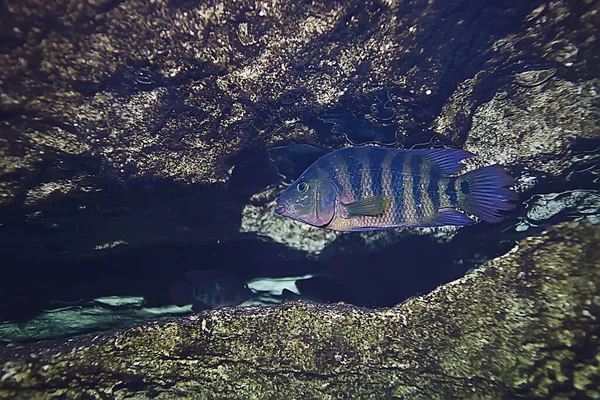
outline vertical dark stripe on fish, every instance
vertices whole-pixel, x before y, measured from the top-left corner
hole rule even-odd
[[[432,203],[433,208],[436,212],[440,207],[440,196],[439,192],[438,185],[441,175],[441,171],[436,165],[432,165],[429,170],[429,179],[430,179],[428,187],[428,193]]]
[[[417,218],[419,219],[423,217],[423,206],[421,185],[421,181],[424,177],[421,176],[421,165],[423,161],[422,155],[417,154],[413,154],[410,163],[410,169],[412,177],[412,193],[413,199],[415,206],[414,210]]]
[[[371,191],[374,196],[379,196],[383,195],[383,181],[384,183],[383,166],[384,160],[386,156],[391,150],[375,149],[375,148],[369,152],[369,164],[371,171]]]
[[[418,208],[422,213],[423,218],[422,222],[425,223],[429,222],[437,214],[437,210],[434,206],[434,204],[429,192],[429,187],[431,180],[431,172],[432,168],[436,168],[436,166],[430,163],[425,160],[422,161],[420,172],[420,179],[421,199],[421,203]]]
[[[370,167],[370,150],[363,148],[357,151],[357,159],[361,166],[360,171],[360,182],[359,189],[360,187],[361,198],[373,197],[373,194],[371,193],[372,175],[372,171]]]
[[[348,203],[352,202],[356,200],[353,196],[352,191],[352,185],[350,179],[347,162],[345,157],[342,157],[338,152],[333,160],[332,166],[336,172],[336,177],[340,185],[341,191],[340,195],[343,202]]]
[[[450,200],[451,205],[454,206],[458,205],[457,193],[455,187],[456,178],[449,178],[446,187],[446,193],[448,196]]]
[[[391,190],[395,198],[396,210],[396,223],[402,223],[406,221],[404,210],[405,207],[404,196],[405,189],[404,184],[404,177],[403,172],[406,152],[402,151],[397,151],[391,163]]]
[[[404,221],[407,225],[413,225],[417,222],[415,210],[416,206],[414,201],[413,192],[413,178],[411,168],[411,160],[414,153],[406,152],[404,155],[404,160],[402,173],[403,181],[403,207],[402,214]]]
[[[356,148],[350,148],[346,154],[348,158],[345,160],[348,166],[349,176],[349,180],[351,184],[351,190],[355,201],[362,199],[361,187],[362,175],[362,168],[363,166],[357,154],[358,153]]]
[[[381,172],[381,195],[389,195],[391,200],[389,209],[386,213],[384,220],[385,226],[391,226],[396,224],[398,212],[397,214],[398,206],[397,199],[395,195],[396,191],[393,186],[392,181],[393,172],[392,171],[392,162],[397,153],[397,152],[391,150],[385,152],[385,156],[382,161]]]

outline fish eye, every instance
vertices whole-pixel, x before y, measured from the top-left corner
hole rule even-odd
[[[297,186],[297,190],[302,193],[303,193],[307,192],[309,188],[309,184],[306,182],[299,182]]]

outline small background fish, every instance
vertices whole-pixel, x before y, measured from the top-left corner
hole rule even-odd
[[[232,307],[240,305],[262,304],[264,305],[281,303],[286,300],[295,299],[306,299],[315,300],[316,296],[307,296],[301,293],[297,285],[298,281],[310,280],[316,276],[322,276],[329,277],[328,272],[308,274],[297,276],[273,277],[264,276],[255,278],[246,282],[235,275],[226,271],[216,270],[191,270],[184,273],[186,279],[169,282],[169,292],[171,301],[178,306],[193,305],[192,310],[197,311],[208,309],[226,307]]]
[[[195,270],[185,272],[185,280],[172,281],[169,285],[170,297],[174,304],[181,306],[188,304],[192,304],[195,311],[206,309],[232,306],[236,306],[251,298],[252,294],[243,281],[233,275],[223,271],[213,270]]]
[[[475,156],[471,153],[463,150],[445,149],[421,150],[405,150],[370,146],[366,147],[355,146],[338,150],[323,156],[314,163],[289,187],[277,199],[276,213],[312,225],[339,231],[354,231],[388,229],[402,226],[413,227],[429,227],[445,225],[467,225],[476,222],[458,210],[462,210],[490,223],[500,222],[504,217],[499,212],[513,209],[515,205],[508,202],[517,198],[516,193],[504,187],[514,184],[514,180],[502,166],[494,165],[480,168],[461,175],[455,176],[465,165],[459,161]]]

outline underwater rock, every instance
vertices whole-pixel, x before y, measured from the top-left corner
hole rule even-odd
[[[344,135],[348,141],[354,145],[361,145],[375,143],[383,145],[394,145],[397,141],[396,133],[399,129],[398,125],[394,124],[390,125],[386,125],[380,122],[374,122],[362,117],[357,117],[348,112],[344,114],[328,114],[318,117],[322,122],[334,125],[331,129],[331,133],[339,133]]]
[[[300,301],[273,307],[225,308],[169,321],[147,324],[110,335],[0,347],[0,398],[153,398],[164,399],[185,396],[203,398],[428,398],[595,398],[600,396],[600,384],[597,361],[600,351],[598,314],[600,310],[600,245],[600,228],[583,222],[557,225],[540,236],[523,240],[509,254],[493,260],[459,280],[442,286],[427,295],[412,298],[394,308],[372,310],[341,304],[317,304]]]
[[[337,1],[296,4],[260,2],[214,1],[208,3],[124,1],[69,2],[56,5],[38,0],[26,0],[3,5],[3,20],[6,36],[0,53],[1,111],[0,160],[0,204],[22,201],[22,194],[29,194],[29,202],[45,200],[42,186],[54,182],[63,186],[51,192],[76,194],[90,189],[78,183],[74,176],[107,176],[117,180],[143,177],[203,184],[228,181],[237,155],[275,145],[310,141],[338,147],[345,140],[342,133],[318,141],[314,128],[279,132],[279,127],[291,121],[326,114],[336,104],[353,105],[385,87],[390,89],[375,114],[391,122],[426,127],[459,83],[473,77],[483,68],[507,69],[528,59],[558,62],[556,76],[564,76],[564,67],[588,76],[598,60],[593,41],[580,39],[594,36],[597,18],[592,5],[581,9],[562,0],[540,8],[529,2],[478,4],[458,7],[445,1],[377,2]],[[464,132],[470,119],[450,112],[446,131]],[[53,170],[54,161],[66,158],[79,161],[68,175]],[[562,28],[573,19],[579,21],[576,31]],[[531,48],[517,45],[532,37]]]
[[[600,140],[600,105],[597,43],[589,39],[599,19],[597,2],[589,3],[589,7],[572,9],[569,2],[539,4],[524,20],[522,29],[494,42],[490,49],[488,64],[460,83],[445,103],[432,125],[433,130],[489,161],[512,167],[522,175],[517,178],[517,185],[522,191],[531,189],[542,180],[559,176],[567,181],[575,178],[581,181],[580,170],[593,180],[600,174],[598,167],[598,144]],[[565,23],[571,27],[565,30]]]
[[[19,271],[16,282],[4,280],[3,288],[30,286],[29,277],[44,271],[51,277],[68,259],[71,270],[81,272],[84,283],[95,283],[91,260],[132,250],[177,245],[204,246],[234,240],[248,232],[305,252],[311,260],[347,254],[347,265],[354,254],[373,255],[417,235],[432,235],[439,243],[458,237],[452,244],[476,243],[477,260],[486,260],[500,253],[495,243],[510,242],[518,235],[503,236],[505,225],[479,225],[468,229],[404,230],[340,236],[278,217],[271,211],[281,183],[248,161],[272,148],[306,143],[334,150],[348,143],[346,135],[317,119],[321,116],[347,112],[346,117],[363,116],[387,129],[366,139],[391,143],[391,126],[398,146],[465,147],[478,153],[485,161],[506,163],[526,195],[590,188],[598,176],[598,76],[600,57],[596,38],[600,15],[597,0],[582,2],[465,1],[458,3],[439,0],[291,2],[204,1],[59,1],[23,0],[2,2],[0,62],[0,233],[4,270]],[[18,316],[28,296],[14,296],[10,303],[0,302],[0,308]],[[115,257],[115,264],[128,271],[140,262]],[[506,222],[529,221],[522,206]],[[571,218],[566,211],[549,220],[552,224]],[[362,120],[338,121],[373,128]],[[441,252],[425,245],[412,252]],[[483,247],[479,242],[482,235],[493,237]],[[123,287],[123,294],[137,294],[131,287]],[[475,258],[466,252],[455,259]],[[37,279],[41,287],[51,278]]]
[[[597,91],[600,84],[600,80],[586,81],[577,84],[562,79],[552,78],[544,83],[531,87],[512,87],[509,93],[501,92],[488,102],[477,108],[473,116],[473,121],[464,148],[487,160],[509,166],[515,165],[527,169],[529,174],[536,173],[540,176],[556,176],[565,175],[570,171],[581,170],[597,163],[600,157],[600,153],[593,148],[579,149],[574,148],[578,141],[593,140],[600,140],[599,121],[600,95]]]
[[[542,5],[519,1],[457,6],[445,1],[376,2],[244,3],[228,0],[196,4],[184,1],[150,3],[138,0],[54,3],[26,0],[2,5],[6,37],[0,50],[0,205],[15,206],[2,210],[15,224],[0,222],[9,247],[41,255],[46,247],[59,254],[88,255],[96,249],[135,247],[175,241],[198,243],[229,237],[240,231],[240,213],[249,195],[230,181],[249,156],[276,146],[309,143],[335,150],[346,142],[346,133],[332,132],[325,123],[313,124],[318,117],[345,110],[351,115],[368,115],[386,128],[383,143],[392,143],[389,128],[399,125],[402,145],[420,141],[422,132],[430,127],[457,147],[464,145],[490,161],[507,163],[520,173],[521,187],[545,174],[571,174],[595,164],[597,151],[584,152],[596,143],[598,98],[595,94],[599,57],[593,42],[600,13],[594,12],[595,2],[581,8],[564,0]],[[267,205],[247,205],[241,231],[262,233],[280,223]],[[123,218],[104,218],[101,211],[106,197],[113,207],[130,209]],[[332,238],[315,233],[316,244],[297,244],[315,254]],[[182,198],[175,185],[199,188],[170,210],[169,200]],[[138,193],[136,186],[150,185],[141,204],[129,201]],[[261,171],[256,171],[254,194],[275,183],[259,181]],[[366,122],[337,117],[336,121],[352,128]],[[283,225],[275,237],[290,236],[292,231]],[[52,236],[31,226],[53,227]],[[172,191],[166,202],[158,192]],[[224,196],[220,182],[231,184]],[[68,214],[54,219],[53,212]],[[526,113],[520,107],[534,107]],[[56,206],[49,212],[40,208]]]
[[[593,224],[600,224],[600,192],[596,190],[572,190],[559,193],[539,194],[535,195],[530,199],[525,201],[527,208],[524,218],[515,226],[515,230],[521,232],[528,230],[530,228],[547,227],[556,221],[567,220],[584,220]]]
[[[598,68],[600,60],[597,43],[593,39],[600,16],[597,11],[598,5],[597,1],[590,2],[584,7],[574,7],[573,3],[562,1],[549,3],[538,4],[521,22],[520,29],[512,31],[502,38],[495,40],[487,50],[487,65],[479,68],[457,85],[443,106],[442,111],[432,125],[434,130],[458,143],[464,142],[468,138],[473,114],[478,107],[495,97],[499,100],[506,99],[516,105],[520,104],[518,98],[519,94],[527,93],[530,87],[539,87],[534,93],[542,93],[543,98],[538,100],[527,94],[525,103],[552,101],[558,94],[556,90],[563,86],[568,95],[572,86],[588,85],[595,79],[599,79]],[[583,112],[589,110],[590,102],[598,108],[598,101],[593,89],[591,93],[582,92],[582,99],[575,98],[576,102],[585,106]],[[510,142],[503,140],[503,132],[499,132],[498,144],[510,146]],[[534,114],[526,116],[529,120],[542,116],[538,109]],[[546,96],[540,86],[549,87],[550,91]],[[562,132],[566,139],[573,139],[569,132]],[[589,118],[597,120],[597,113],[592,113]],[[551,80],[556,80],[553,84],[546,86]],[[569,102],[565,102],[565,106],[574,106]],[[571,117],[565,123],[570,124]],[[561,122],[553,121],[553,125]],[[575,133],[582,131],[578,128]]]
[[[515,82],[522,86],[527,87],[532,87],[540,85],[544,83],[551,78],[556,74],[557,70],[555,67],[551,69],[534,70],[526,71],[522,72],[515,75]]]
[[[108,183],[99,179],[91,183],[86,179],[84,185],[90,185],[89,192],[77,193],[62,197],[56,186],[49,184],[43,186],[49,191],[56,190],[43,203],[31,204],[18,208],[9,208],[0,225],[0,241],[4,246],[3,251],[16,260],[30,257],[47,260],[53,257],[72,258],[82,256],[98,256],[151,245],[203,245],[236,237],[239,233],[239,220],[244,203],[231,198],[224,187],[209,187],[197,185],[179,185],[172,182],[134,181]]]
[[[329,151],[305,144],[290,146],[283,146],[271,148],[268,151],[270,161],[275,165],[278,174],[283,178],[285,183],[291,183],[307,169],[310,165],[316,161],[322,156],[328,153]]]

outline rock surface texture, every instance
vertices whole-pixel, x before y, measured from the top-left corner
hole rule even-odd
[[[383,284],[403,299],[414,294],[416,283],[443,275],[433,267],[456,267],[451,278],[502,253],[517,239],[537,235],[519,243],[518,249],[453,282],[393,308],[370,310],[343,304],[290,303],[270,308],[223,309],[93,337],[0,347],[0,398],[391,398],[414,399],[473,398],[599,398],[600,229],[583,222],[599,223],[600,127],[600,1],[410,0],[288,2],[216,0],[197,2],[185,0],[5,0],[0,7],[0,318],[20,324],[53,304],[77,304],[80,299],[119,295],[143,296],[154,306],[166,305],[166,285],[187,270],[232,267],[237,272],[265,273],[308,260],[328,266],[349,266],[390,305],[401,301],[384,293]],[[271,208],[283,185],[265,150],[308,143],[331,151],[354,141],[392,144],[399,147],[455,147],[477,152],[482,163],[503,163],[515,177],[522,202],[503,224],[339,235],[275,216]],[[246,240],[251,243],[243,258],[221,257],[235,254]],[[163,246],[172,252],[150,253],[156,264],[140,254]],[[426,270],[428,274],[397,277],[411,270]],[[354,304],[380,304],[367,295]],[[372,280],[360,274],[366,270],[379,273]],[[580,221],[549,229],[564,220]],[[369,291],[359,284],[348,292]],[[193,250],[178,258],[184,245]],[[373,130],[357,139],[357,131]]]
[[[91,398],[201,398],[205,399],[310,398],[488,399],[493,398],[595,398],[600,395],[599,362],[600,350],[598,317],[600,309],[600,228],[584,223],[558,225],[540,236],[524,240],[509,254],[489,262],[480,269],[427,295],[413,298],[392,309],[368,310],[341,304],[321,305],[303,302],[292,302],[272,308],[228,308],[161,323],[145,325],[105,336],[4,347],[0,349],[0,398],[78,399]]]
[[[599,22],[598,2],[494,2],[483,5],[474,0],[453,4],[442,1],[380,1],[361,2],[345,1],[300,3],[213,1],[200,4],[184,1],[92,1],[63,0],[51,3],[31,0],[5,2],[2,7],[4,36],[0,60],[2,133],[0,144],[2,182],[0,197],[3,204],[22,202],[32,204],[66,194],[88,193],[103,189],[101,184],[90,182],[90,177],[103,176],[113,179],[169,180],[205,183],[228,181],[241,156],[275,144],[303,141],[338,147],[343,141],[342,133],[323,140],[304,120],[306,115],[316,116],[339,103],[357,112],[379,87],[391,88],[389,108],[399,126],[399,142],[429,126],[461,147],[464,141],[482,154],[507,152],[506,156],[494,156],[491,160],[512,163],[526,156],[555,153],[578,137],[597,137],[597,80],[600,67],[595,32]],[[485,127],[507,113],[522,120],[519,110],[544,113],[545,104],[570,115],[541,123],[496,129],[493,144]],[[536,149],[541,129],[550,129],[554,145]],[[576,111],[559,106],[561,97]],[[502,95],[510,101],[496,105]],[[588,121],[576,127],[576,121]]]

